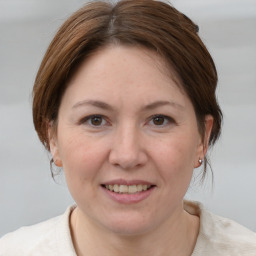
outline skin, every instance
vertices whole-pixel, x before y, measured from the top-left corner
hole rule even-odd
[[[199,218],[186,213],[183,208],[183,198],[189,185],[194,168],[199,166],[198,160],[203,158],[207,149],[207,143],[211,130],[213,120],[211,116],[205,118],[206,129],[203,141],[199,133],[194,109],[189,99],[172,78],[173,72],[167,71],[165,63],[155,53],[139,48],[115,45],[101,49],[82,64],[70,82],[61,102],[58,119],[56,135],[49,127],[50,147],[54,160],[63,167],[69,189],[78,207],[72,212],[70,223],[74,245],[78,255],[124,255],[181,255],[191,255],[195,244],[199,228]],[[126,181],[141,180],[148,182],[154,186],[149,196],[143,200],[136,203],[126,204],[117,202],[108,195],[101,185],[115,179],[122,179]],[[92,119],[90,115],[98,115]]]

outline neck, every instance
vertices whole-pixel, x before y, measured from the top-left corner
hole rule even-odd
[[[196,241],[199,230],[199,218],[189,214],[183,210],[176,216],[174,216],[152,231],[143,234],[133,235],[135,236],[115,234],[99,226],[91,220],[88,220],[78,208],[76,208],[71,215],[71,230],[74,246],[78,256],[82,256],[86,255],[90,256],[103,255],[109,255],[113,256],[118,255],[129,256],[137,254],[141,256],[147,255],[148,256],[161,256],[165,255],[172,256],[189,256],[192,254]]]

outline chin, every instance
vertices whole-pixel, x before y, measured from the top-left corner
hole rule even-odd
[[[152,229],[153,229],[153,225],[152,220],[147,219],[143,214],[137,215],[138,214],[133,215],[129,214],[129,215],[125,214],[120,217],[121,216],[115,216],[112,220],[106,219],[105,225],[103,224],[106,229],[113,233],[117,234],[121,236],[136,236],[144,234],[148,232]]]
[[[142,235],[148,233],[150,229],[149,227],[134,225],[128,224],[130,225],[115,226],[117,225],[110,227],[112,228],[108,228],[110,232],[119,236],[128,237],[134,237]]]

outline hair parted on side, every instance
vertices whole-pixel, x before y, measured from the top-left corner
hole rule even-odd
[[[209,142],[210,145],[214,144],[220,135],[222,118],[222,114],[215,95],[218,77],[215,65],[210,54],[198,35],[198,26],[192,22],[189,18],[170,5],[161,1],[147,0],[121,0],[114,4],[104,1],[95,1],[87,4],[66,20],[57,33],[48,48],[40,66],[33,89],[33,119],[35,128],[42,143],[49,150],[48,128],[49,122],[57,124],[59,106],[63,95],[70,79],[83,60],[99,49],[109,44],[117,44],[142,47],[152,50],[162,57],[165,61],[177,74],[184,91],[192,102],[196,115],[200,134],[204,136],[205,122],[205,116],[209,114],[213,116],[214,122]],[[204,161],[204,170],[208,161]]]

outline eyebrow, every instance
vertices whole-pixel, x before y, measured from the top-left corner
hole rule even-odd
[[[158,101],[151,103],[143,107],[143,109],[147,110],[151,110],[156,108],[159,107],[167,105],[171,106],[175,108],[178,108],[182,110],[184,109],[184,106],[181,105],[175,102],[171,101]]]
[[[72,109],[78,108],[79,107],[88,105],[95,106],[95,107],[107,110],[113,110],[113,107],[106,103],[101,101],[93,100],[83,100],[85,101],[80,101],[73,105]]]
[[[71,109],[75,109],[79,107],[88,105],[97,107],[105,110],[109,110],[113,111],[114,109],[112,106],[104,102],[96,100],[83,100],[85,101],[80,101],[73,105]],[[142,107],[142,110],[152,110],[159,107],[167,105],[183,110],[184,108],[184,106],[172,101],[157,101],[155,102],[154,102]]]

